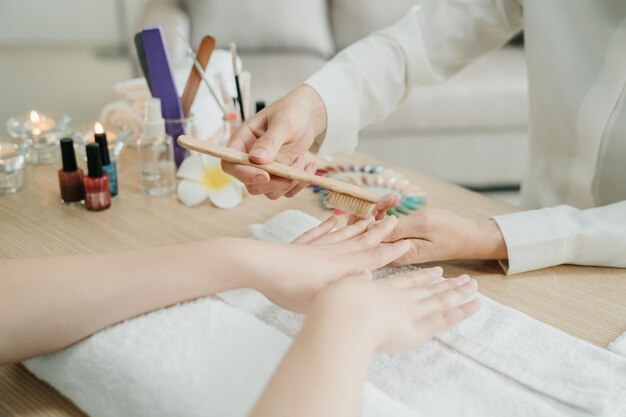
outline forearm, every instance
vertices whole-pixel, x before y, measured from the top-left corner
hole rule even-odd
[[[251,277],[236,268],[236,239],[216,239],[209,241],[118,253],[11,260],[1,262],[0,296],[0,363],[12,362],[60,349],[110,325],[153,310],[228,289],[252,286]]]
[[[297,337],[251,413],[251,417],[273,417],[279,415],[304,417],[308,416],[343,417],[356,416],[360,410],[363,384],[371,357],[375,349],[365,327],[360,325],[350,314],[333,314],[331,310],[314,306],[301,332]]]
[[[328,124],[325,138],[319,152],[331,155],[352,152],[356,147],[358,130],[372,123],[382,120],[393,111],[413,87],[443,81],[472,61],[503,44],[522,27],[522,8],[517,0],[477,0],[458,2],[442,0],[415,6],[399,21],[345,48],[320,70],[306,81],[322,98],[328,114]]]

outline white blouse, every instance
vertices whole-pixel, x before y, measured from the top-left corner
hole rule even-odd
[[[406,16],[394,25],[375,33],[345,49],[307,81],[322,96],[328,115],[328,125],[320,153],[332,155],[352,152],[356,147],[359,129],[384,118],[398,105],[412,87],[443,81],[480,56],[502,45],[523,27],[529,80],[530,124],[530,163],[521,188],[522,205],[530,210],[495,217],[505,239],[509,255],[508,263],[503,264],[509,274],[565,263],[626,267],[626,0],[591,1],[587,0],[436,0],[413,7]]]

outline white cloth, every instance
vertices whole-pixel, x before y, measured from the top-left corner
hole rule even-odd
[[[160,310],[110,327],[75,345],[56,353],[24,362],[29,370],[58,389],[92,417],[127,416],[245,416],[289,345],[289,336],[296,335],[304,316],[282,310],[252,290],[238,290],[219,294],[227,302],[256,315],[259,319],[210,297]],[[483,297],[483,309],[470,319],[420,348],[401,354],[379,354],[374,359],[365,388],[363,416],[439,416],[490,417],[545,416],[554,417],[621,416],[626,410],[626,358],[571,337],[516,311]],[[298,211],[288,210],[260,225],[251,225],[254,237],[286,243],[318,223],[317,219]],[[387,270],[378,272],[378,276],[396,272]]]
[[[421,348],[397,355],[378,354],[375,358],[368,377],[370,381],[424,416],[616,416],[626,413],[626,359],[566,334],[481,295],[482,306],[477,314]],[[256,291],[236,290],[219,294],[228,303],[254,314],[262,320],[291,336],[297,333],[304,319],[302,315],[289,312],[274,305]],[[317,219],[296,210],[287,210],[270,219],[264,225],[252,225],[249,230],[256,238],[285,243],[319,223]],[[388,269],[377,272],[378,278],[395,272]],[[613,344],[626,343],[626,335]]]
[[[139,112],[131,106],[129,102],[125,100],[120,100],[107,105],[102,109],[99,120],[106,125],[116,127],[119,129],[126,128],[130,129],[132,140],[129,141],[132,146],[143,133],[145,121]]]
[[[246,417],[289,346],[290,338],[250,315],[226,304],[212,296],[160,310],[132,319],[99,332],[85,340],[56,353],[26,361],[25,366],[39,378],[46,381],[71,400],[91,417],[170,417],[174,416],[201,417]],[[408,417],[412,415],[407,408],[368,383],[365,388],[363,417]]]
[[[503,44],[523,26],[529,78],[530,124],[530,165],[522,184],[522,204],[527,208],[540,208],[567,204],[579,210],[564,207],[543,213],[526,212],[496,217],[509,249],[508,273],[516,273],[566,262],[587,265],[626,266],[626,222],[626,207],[618,202],[626,200],[626,184],[624,166],[626,162],[626,2],[619,0],[592,2],[584,0],[470,0],[466,1],[436,0],[416,6],[399,22],[345,49],[306,82],[320,94],[327,109],[328,128],[319,152],[326,154],[350,153],[356,147],[358,129],[387,116],[413,87],[442,81],[451,76],[465,65]],[[590,211],[584,209],[605,205],[604,210]],[[524,234],[514,234],[519,230],[526,230]]]

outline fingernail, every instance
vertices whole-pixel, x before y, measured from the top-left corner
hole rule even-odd
[[[265,183],[266,181],[266,177],[263,175],[259,174],[254,177],[255,182],[258,183]]]
[[[441,275],[443,272],[443,268],[439,266],[437,266],[429,269],[429,273],[430,272],[434,274]]]
[[[255,157],[262,158],[263,158],[269,155],[268,154],[266,150],[261,148],[256,148],[251,150],[250,155]]]
[[[467,275],[462,275],[458,277],[459,284],[463,284],[469,281],[470,279],[471,278]]]

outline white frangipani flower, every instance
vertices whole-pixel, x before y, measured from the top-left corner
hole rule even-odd
[[[221,168],[220,159],[207,155],[194,153],[183,161],[178,170],[177,175],[181,180],[178,185],[178,196],[182,203],[188,206],[193,206],[202,202],[208,197],[215,206],[226,209],[236,207],[242,200],[242,192],[243,184],[234,178],[225,173]]]

